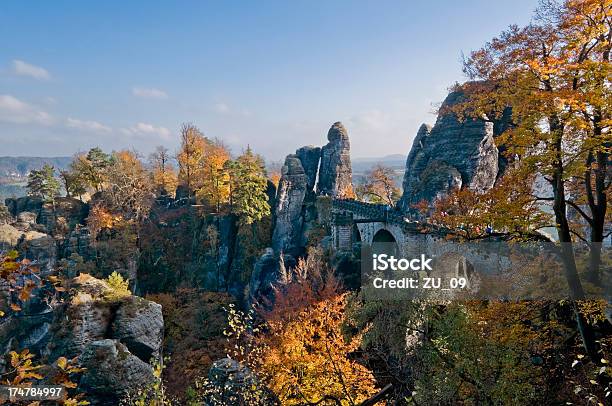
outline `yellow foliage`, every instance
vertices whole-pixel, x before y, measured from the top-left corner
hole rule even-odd
[[[257,372],[266,379],[266,384],[279,398],[283,405],[294,405],[317,402],[325,398],[338,400],[342,405],[358,404],[376,392],[374,379],[371,372],[350,355],[358,350],[362,336],[347,337],[343,332],[348,293],[341,293],[340,286],[330,270],[325,269],[318,250],[312,249],[307,260],[301,260],[295,269],[282,271],[280,284],[275,287],[274,304],[270,311],[261,311],[265,321],[265,334],[260,337],[259,348],[255,360],[251,359]]]
[[[131,295],[129,288],[129,281],[124,279],[118,272],[114,271],[107,279],[106,281],[110,288],[110,289],[105,295],[106,298],[110,300],[114,300]]]

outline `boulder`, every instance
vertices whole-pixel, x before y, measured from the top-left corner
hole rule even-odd
[[[262,292],[265,295],[271,284],[278,279],[279,265],[279,259],[271,248],[268,248],[255,263],[254,265],[249,287],[249,291],[251,296],[250,299],[252,301],[256,300]]]
[[[281,177],[277,193],[277,200],[275,210],[275,225],[272,238],[272,246],[276,252],[288,252],[294,254],[299,254],[303,221],[302,208],[308,187],[308,179],[300,160],[296,155],[288,155],[282,168],[281,173]]]
[[[88,394],[87,399],[94,405],[116,405],[129,394],[133,394],[140,390],[144,390],[155,382],[155,376],[150,365],[129,352],[128,348],[117,339],[104,339],[89,342],[79,357],[79,361],[82,367],[87,368],[80,380],[79,389]]]
[[[122,302],[120,307],[116,311],[114,320],[112,326],[112,336],[126,345],[130,352],[142,360],[146,360],[159,357],[162,344],[164,327],[163,325],[162,306],[154,302],[149,301],[137,296],[131,296]]]
[[[352,189],[352,173],[350,155],[350,145],[348,133],[344,126],[339,122],[335,122],[328,132],[328,143],[322,147],[321,154],[321,161],[319,173],[318,193],[322,195],[329,195],[335,197],[341,197]]]
[[[486,121],[482,119],[465,118],[460,120],[449,108],[464,100],[463,92],[456,91],[449,94],[443,103],[439,115],[433,128],[423,124],[418,131],[407,159],[403,185],[403,195],[398,204],[401,209],[407,212],[415,211],[411,206],[424,200],[431,203],[437,198],[456,188],[468,188],[480,193],[490,189],[499,175],[499,152],[495,144],[495,128],[502,132],[507,126]]]
[[[261,298],[272,299],[272,288],[274,284],[278,282],[281,274],[281,268],[293,268],[297,265],[297,261],[295,257],[289,254],[285,254],[281,256],[275,253],[271,248],[267,248],[265,251],[254,264],[249,286],[249,291],[250,297],[247,299],[252,303],[258,302],[262,303]]]
[[[7,224],[0,224],[0,251],[5,251],[16,247],[20,239],[23,234],[24,233],[11,225]]]
[[[251,370],[237,361],[230,358],[224,358],[214,362],[209,370],[208,379],[216,386],[228,389],[234,387],[245,387],[247,388],[254,383],[255,378]]]
[[[131,295],[117,298],[110,295],[113,291],[106,281],[98,279],[86,274],[82,274],[71,280],[69,287],[70,300],[57,308],[54,312],[54,317],[48,331],[52,332],[45,339],[45,353],[51,361],[61,356],[69,358],[78,357],[83,366],[88,368],[80,380],[80,388],[87,392],[87,399],[96,405],[117,404],[117,400],[136,389],[144,388],[151,383],[153,369],[150,364],[151,358],[160,358],[163,334],[163,318],[160,305],[142,298]],[[35,325],[28,329],[34,331]]]

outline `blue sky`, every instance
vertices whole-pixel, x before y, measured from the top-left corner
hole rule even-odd
[[[369,157],[408,152],[420,123],[434,121],[433,107],[445,97],[449,85],[465,79],[461,73],[460,54],[477,48],[512,23],[527,24],[538,0],[390,1],[134,1],[30,1],[6,0],[0,6],[0,155],[66,156],[98,145],[108,150],[134,148],[147,155],[157,144],[174,150],[178,147],[177,130],[182,122],[194,122],[208,136],[221,138],[237,153],[247,144],[270,160],[279,160],[301,145],[325,143],[327,130],[334,121],[343,121],[351,137],[353,157]]]

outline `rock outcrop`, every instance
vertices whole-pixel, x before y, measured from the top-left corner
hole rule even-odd
[[[305,146],[300,148],[296,151],[296,155],[300,160],[308,181],[308,191],[313,192],[315,187],[321,154],[321,148],[312,146]]]
[[[153,369],[149,361],[160,356],[163,336],[163,318],[160,304],[130,295],[118,297],[107,283],[84,273],[68,282],[68,299],[50,309],[46,306],[36,313],[29,313],[26,318],[19,315],[11,316],[0,325],[0,346],[4,353],[13,350],[20,350],[26,347],[44,362],[50,365],[61,356],[71,359],[77,356],[81,366],[88,368],[80,378],[79,389],[87,394],[87,400],[94,405],[116,405],[127,394],[145,388],[153,382]]]
[[[117,339],[126,345],[132,353],[142,360],[148,360],[159,357],[162,344],[163,332],[163,318],[161,305],[137,296],[130,296],[123,301],[116,311],[112,325],[112,337]]]
[[[503,131],[504,126],[483,120],[467,118],[461,121],[454,113],[444,110],[460,102],[464,96],[458,91],[449,94],[443,103],[440,114],[433,128],[423,125],[419,129],[406,162],[406,168],[403,183],[403,194],[398,206],[406,212],[411,211],[413,205],[424,200],[430,202],[454,189],[467,188],[479,192],[484,192],[493,186],[498,176],[499,168],[499,151],[495,144],[495,128]]]
[[[43,273],[50,271],[55,265],[57,258],[57,244],[55,239],[47,234],[37,231],[37,224],[33,222],[34,215],[30,212],[23,212],[18,215],[17,221],[7,224],[0,225],[0,251],[5,251],[14,249],[18,251],[21,257],[37,262],[40,266]]]
[[[329,142],[321,149],[321,161],[319,173],[318,193],[324,195],[329,195],[335,197],[341,196],[352,188],[352,172],[350,156],[350,145],[348,133],[344,126],[339,122],[335,122],[328,132],[327,138]]]
[[[68,232],[76,227],[76,225],[84,223],[89,211],[89,206],[78,199],[67,197],[57,197],[53,203],[49,202],[43,202],[40,198],[27,196],[18,198],[8,198],[5,202],[7,208],[11,215],[16,218],[18,222],[36,223],[42,228],[38,231],[43,231],[54,235]]]
[[[42,199],[34,197],[26,196],[25,197],[13,198],[9,198],[5,200],[5,204],[8,209],[10,213],[13,217],[17,217],[19,213],[26,211],[37,213],[39,213],[42,208],[43,203]]]
[[[277,252],[284,252],[298,255],[299,251],[303,221],[302,207],[308,188],[308,177],[305,172],[301,162],[297,155],[288,155],[282,168],[277,194],[275,213],[275,226],[272,239],[273,249]]]
[[[92,405],[118,405],[129,394],[134,395],[136,389],[146,390],[147,386],[153,384],[155,379],[151,366],[134,355],[119,340],[109,339],[102,339],[89,342],[78,359],[82,367],[87,368],[80,380],[79,389],[91,396],[86,397]]]

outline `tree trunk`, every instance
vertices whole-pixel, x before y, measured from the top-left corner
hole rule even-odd
[[[606,183],[609,155],[602,151],[595,152],[590,151],[587,158],[587,166],[585,174],[585,184],[587,200],[591,214],[591,220],[590,224],[591,228],[590,237],[591,244],[587,280],[597,286],[601,284],[600,266],[601,262],[601,250],[604,237],[605,221],[607,206]],[[595,139],[600,138],[602,134],[601,124],[602,116],[600,112],[596,112],[594,118],[594,126],[593,135]],[[594,180],[592,175],[594,171]]]
[[[571,237],[570,226],[567,217],[567,206],[565,192],[565,188],[562,139],[563,131],[563,127],[559,122],[558,118],[552,117],[550,121],[551,132],[556,138],[553,144],[555,155],[553,166],[552,186],[554,199],[553,206],[560,245],[560,250],[566,278],[569,288],[570,296],[576,319],[578,329],[586,352],[591,360],[597,362],[598,347],[595,339],[594,332],[579,309],[576,301],[585,299],[584,291],[578,274]]]

